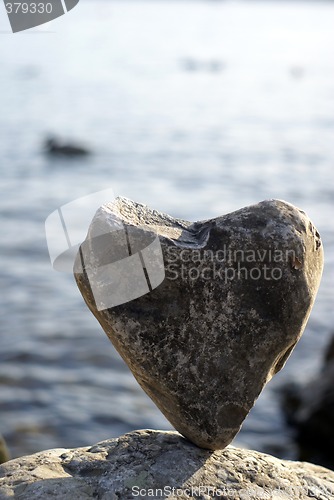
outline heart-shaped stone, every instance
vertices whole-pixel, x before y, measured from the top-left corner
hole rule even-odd
[[[92,221],[86,241],[82,244],[74,268],[77,284],[87,304],[141,386],[177,430],[200,447],[211,449],[222,449],[231,442],[264,386],[283,366],[303,332],[320,282],[323,264],[323,252],[320,236],[304,212],[284,201],[274,200],[265,201],[218,218],[194,223],[174,218],[123,198],[100,208]]]

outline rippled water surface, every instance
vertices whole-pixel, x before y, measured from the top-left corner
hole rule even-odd
[[[44,233],[44,219],[59,206],[82,195],[108,187],[121,194],[179,217],[194,220],[219,215],[266,198],[281,198],[299,206],[310,215],[323,237],[327,264],[318,298],[304,336],[282,372],[267,386],[244,425],[235,443],[293,458],[295,450],[279,409],[277,389],[288,380],[305,380],[318,370],[323,349],[333,326],[332,284],[334,277],[333,197],[334,135],[334,3],[327,2],[139,1],[111,2],[81,2],[72,12],[33,32],[0,35],[0,94],[1,242],[0,431],[6,438],[14,456],[46,448],[86,445],[139,427],[170,428],[169,424],[141,390],[84,304],[71,275],[57,273],[50,267]],[[49,133],[86,142],[95,154],[83,160],[50,159],[43,153],[42,142]]]

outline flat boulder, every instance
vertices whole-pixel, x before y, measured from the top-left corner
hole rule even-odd
[[[196,447],[178,433],[146,430],[132,432],[118,438],[105,441],[92,446],[75,449],[54,449],[15,459],[0,466],[0,499],[35,500],[55,499],[70,500],[77,498],[81,500],[89,500],[96,498],[103,500],[132,500],[137,497],[142,498],[200,499],[222,498],[230,500],[292,499],[307,500],[311,498],[321,500],[334,500],[334,472],[311,464],[281,460],[259,452],[231,447],[213,452]]]
[[[334,334],[333,334],[325,352],[322,369],[313,377],[309,381],[302,385],[291,383],[284,387],[282,393],[282,406],[288,422],[295,430],[294,436],[298,446],[299,456],[301,459],[311,461],[325,466],[334,469],[334,353]]]

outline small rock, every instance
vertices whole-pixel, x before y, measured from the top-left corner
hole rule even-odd
[[[265,201],[218,218],[193,223],[171,217],[120,197],[115,202],[101,207],[95,216],[76,260],[75,275],[78,286],[87,304],[142,387],[178,431],[200,447],[220,450],[231,442],[266,383],[282,368],[303,332],[317,292],[323,267],[323,254],[320,236],[304,212],[285,202],[277,200]],[[148,255],[143,243],[153,240],[158,235],[164,262],[165,279],[161,278],[158,267],[159,252],[156,246]],[[114,307],[111,296],[128,298]],[[109,266],[116,274],[108,273]]]
[[[325,352],[324,361],[324,369],[325,371],[330,363],[334,363],[334,334],[333,334]]]

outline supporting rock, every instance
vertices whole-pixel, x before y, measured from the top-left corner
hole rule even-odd
[[[265,385],[283,366],[303,332],[317,292],[323,267],[323,254],[320,236],[304,212],[285,202],[277,200],[265,201],[215,219],[192,223],[171,217],[125,199],[101,207],[94,218],[76,261],[75,275],[78,286],[87,304],[142,387],[176,429],[201,448],[222,449],[230,443]]]
[[[151,498],[155,499],[168,498],[182,500],[193,498],[208,500],[212,498],[223,498],[227,500],[257,500],[264,499],[307,500],[311,498],[321,500],[334,500],[334,473],[321,467],[305,463],[284,461],[262,453],[229,447],[222,451],[211,452],[194,446],[175,432],[164,432],[144,430],[127,434],[119,438],[102,442],[94,446],[71,450],[61,449],[50,450],[13,460],[0,467],[0,499],[35,500],[44,500],[53,498],[59,500],[89,500],[96,498],[103,500],[132,500],[136,498]]]

